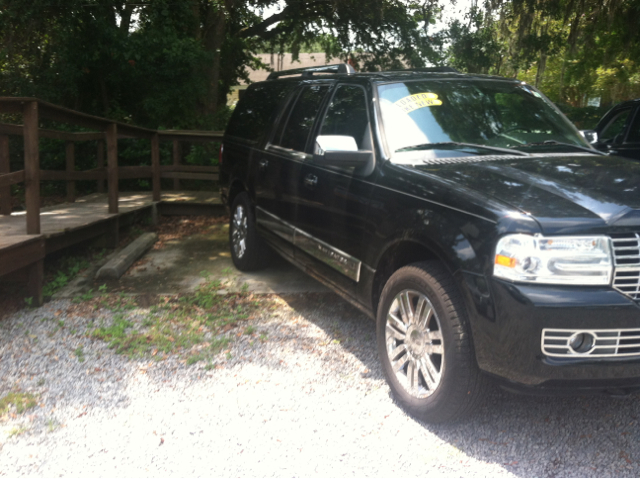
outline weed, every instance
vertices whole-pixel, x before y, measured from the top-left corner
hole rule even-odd
[[[233,271],[232,268],[228,267],[223,269],[222,268],[221,273],[224,275],[228,275],[232,274]]]
[[[73,303],[79,303],[87,301],[89,301],[94,298],[95,294],[94,295],[93,289],[89,289],[87,292],[73,298]]]
[[[84,362],[85,361],[85,357],[82,344],[75,350],[74,349],[74,353],[78,359],[80,363]]]
[[[10,438],[16,436],[22,435],[23,434],[29,430],[29,428],[23,425],[21,425],[13,428],[9,431],[8,436]]]
[[[241,292],[243,293],[247,293],[248,292],[249,284],[245,282],[242,286],[241,288]]]
[[[210,348],[212,353],[215,354],[222,350],[223,349],[230,343],[230,339],[226,337],[215,338],[211,343]]]
[[[44,385],[46,381],[45,380],[44,378],[40,378],[37,382],[37,386],[40,387]]]
[[[233,358],[233,355],[229,352],[227,352],[226,355],[226,359],[229,360]]]
[[[192,355],[187,358],[187,365],[192,365],[196,363],[205,359],[206,359],[205,353],[200,352],[202,353],[197,353]]]
[[[107,286],[108,285],[104,284],[98,287],[98,289],[99,293],[104,294],[107,292]]]
[[[244,332],[245,335],[249,335],[253,334],[256,330],[257,329],[253,326],[251,325],[247,327]]]
[[[58,328],[62,329],[63,327],[64,329],[65,324],[66,323],[62,320],[59,320],[58,323]]]
[[[11,406],[15,407],[17,413],[22,413],[27,410],[34,408],[37,404],[36,397],[30,393],[23,393],[14,391],[7,394],[4,397],[0,398],[0,415],[6,414],[9,410]]]
[[[262,333],[261,335],[260,333],[259,339],[261,342],[265,342],[267,339],[267,335],[266,333]]]
[[[33,305],[33,298],[31,297],[26,297],[28,298],[24,298],[24,300],[26,304],[28,307],[32,307]]]
[[[46,422],[47,429],[49,433],[53,432],[61,426],[60,422],[57,419],[53,418],[49,418]]]

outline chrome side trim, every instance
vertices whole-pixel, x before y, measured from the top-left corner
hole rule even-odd
[[[294,238],[294,245],[353,280],[358,282],[360,278],[361,262],[353,257],[298,229],[295,229]]]
[[[640,329],[601,329],[597,330],[543,329],[541,337],[541,350],[546,356],[561,358],[624,358],[640,357]],[[568,345],[572,337],[581,333],[585,333],[590,335],[594,338],[593,347],[585,353],[577,353]]]
[[[359,282],[362,262],[348,254],[301,230],[297,228],[285,221],[259,207],[256,207],[256,217],[259,224],[319,260],[343,274],[354,281]]]
[[[285,240],[291,243],[294,243],[294,236],[295,228],[291,225],[283,220],[259,207],[256,207],[256,220],[258,224],[264,227]]]

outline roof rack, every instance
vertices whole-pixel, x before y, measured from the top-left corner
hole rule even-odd
[[[315,67],[311,67],[294,69],[271,72],[267,78],[267,80],[273,80],[283,76],[296,75],[300,74],[304,77],[311,77],[316,73],[350,74],[355,73],[355,71],[352,66],[346,63]]]
[[[461,73],[456,69],[451,67],[445,66],[438,66],[436,67],[430,67],[416,68],[408,69],[405,71],[420,72],[443,73]]]

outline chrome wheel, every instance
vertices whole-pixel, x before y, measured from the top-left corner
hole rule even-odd
[[[444,347],[442,333],[438,317],[429,299],[423,294],[414,290],[404,290],[395,297],[388,311],[385,328],[385,336],[386,352],[393,371],[400,384],[407,393],[416,398],[424,398],[430,396],[439,386],[444,365]]]
[[[232,246],[234,250],[235,256],[239,259],[243,257],[246,251],[247,231],[247,225],[248,219],[244,208],[242,205],[238,205],[235,210],[233,217],[231,226],[232,230],[231,234],[232,240]]]

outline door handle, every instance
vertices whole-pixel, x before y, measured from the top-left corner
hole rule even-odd
[[[258,165],[260,170],[265,170],[268,166],[268,160],[264,159],[263,159],[259,161]]]
[[[316,185],[317,187],[318,179],[315,175],[312,174],[308,174],[310,175],[305,176],[304,181],[305,186],[306,186],[310,188],[314,188]]]

